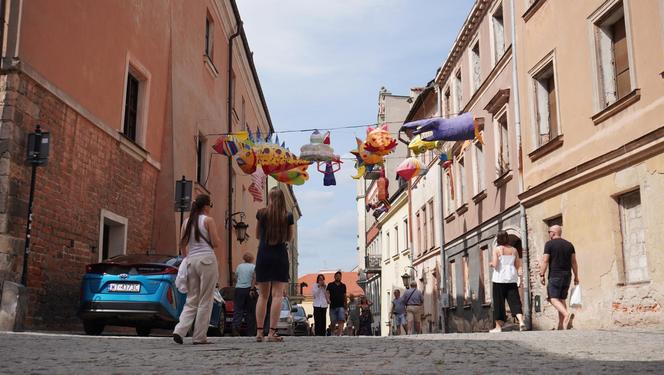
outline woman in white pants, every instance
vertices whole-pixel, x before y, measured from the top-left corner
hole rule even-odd
[[[192,209],[189,217],[183,226],[180,245],[188,261],[188,269],[187,286],[188,290],[186,302],[173,333],[173,338],[176,343],[182,344],[184,338],[195,320],[193,335],[193,344],[210,344],[206,337],[213,306],[213,295],[215,287],[218,282],[218,267],[214,249],[222,244],[217,229],[215,221],[209,214],[212,203],[209,196],[203,194],[196,197],[192,205]]]

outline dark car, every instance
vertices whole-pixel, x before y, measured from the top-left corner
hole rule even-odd
[[[182,258],[178,256],[133,254],[116,256],[100,263],[88,265],[82,280],[79,312],[78,316],[82,319],[85,332],[89,335],[101,335],[106,325],[135,327],[138,335],[148,336],[154,328],[172,329],[177,323],[187,296],[179,292],[175,286],[175,280]],[[220,293],[216,290],[209,330],[209,335],[224,335],[225,305]]]
[[[309,320],[312,316],[311,314],[307,315],[304,309],[301,305],[294,305],[292,309],[294,330],[293,331],[295,336],[308,336],[312,335],[312,329]]]

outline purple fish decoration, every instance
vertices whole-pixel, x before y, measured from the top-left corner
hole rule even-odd
[[[325,187],[326,186],[336,185],[336,180],[334,174],[333,167],[331,162],[327,162],[326,165],[323,183]]]
[[[401,129],[412,130],[414,135],[428,132],[432,132],[432,135],[421,138],[425,141],[451,141],[470,140],[474,139],[476,134],[474,118],[471,113],[465,113],[461,115],[453,118],[446,118],[438,117],[414,121],[405,124]]]

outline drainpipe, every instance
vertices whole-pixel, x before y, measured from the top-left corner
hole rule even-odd
[[[228,184],[228,208],[226,222],[227,220],[227,241],[228,263],[228,286],[233,286],[232,276],[233,272],[232,253],[232,232],[233,228],[231,224],[231,216],[233,212],[233,185],[232,162],[232,158],[229,157],[227,161],[228,177],[227,176]],[[234,39],[240,35],[242,28],[242,22],[240,21],[237,26],[237,31],[228,38],[228,54],[229,58],[228,63],[228,87],[227,110],[227,132],[232,133],[232,106],[233,104],[232,97],[234,93],[232,92],[233,86],[232,76],[233,54],[233,45]]]
[[[441,293],[438,297],[440,301],[441,295],[445,295],[447,291],[446,287],[447,285],[447,274],[445,241],[444,214],[444,202],[442,190],[443,184],[443,169],[442,165],[438,170],[440,205],[440,234],[441,232],[440,241],[441,252],[442,284]],[[437,96],[437,115],[441,117],[443,116],[442,109],[442,91],[440,86],[436,86]],[[446,325],[447,321],[446,313],[447,313],[446,309],[442,307],[443,305],[442,300],[439,306],[442,318],[442,329],[443,333],[447,333]]]
[[[520,112],[519,85],[517,70],[516,18],[515,13],[514,0],[510,0],[511,28],[512,50],[512,75],[514,99],[514,110],[516,137],[517,146],[518,168],[517,174],[518,182],[517,186],[518,194],[522,193],[524,189],[522,135],[521,129]],[[529,329],[532,329],[532,324],[530,302],[531,298],[530,293],[529,260],[529,252],[526,213],[524,205],[519,201],[520,227],[521,237],[523,252],[524,294],[524,312],[526,323]]]

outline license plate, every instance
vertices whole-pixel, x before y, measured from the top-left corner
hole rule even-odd
[[[113,283],[109,284],[109,291],[112,292],[121,292],[140,293],[141,285],[137,283]]]

